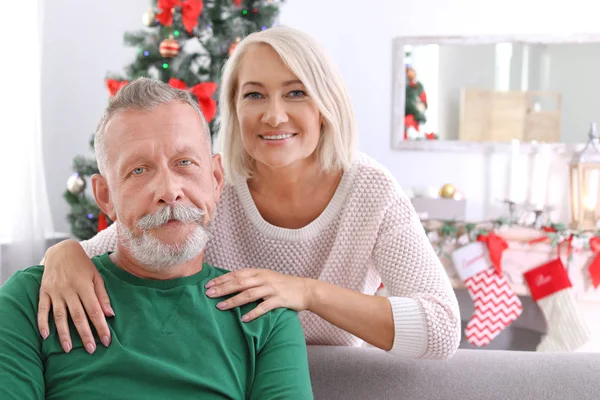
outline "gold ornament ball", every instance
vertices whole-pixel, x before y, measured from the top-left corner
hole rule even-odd
[[[75,173],[67,180],[67,188],[69,192],[75,195],[79,194],[84,191],[84,190],[86,186],[86,182],[85,181],[79,174]]]
[[[159,51],[162,56],[168,58],[176,57],[179,52],[180,47],[178,42],[174,39],[166,39],[161,42],[161,43],[159,47]]]
[[[151,8],[149,9],[143,13],[142,18],[142,22],[144,26],[151,27],[155,25],[156,25],[156,15],[155,11]]]
[[[444,184],[440,190],[440,197],[450,199],[454,198],[454,196],[456,192],[456,188],[451,184]]]

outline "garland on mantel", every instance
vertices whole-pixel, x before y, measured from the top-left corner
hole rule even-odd
[[[508,242],[498,234],[511,227],[518,227],[528,229],[535,229],[528,226],[523,226],[512,223],[505,217],[493,220],[475,223],[450,220],[426,220],[422,221],[426,233],[438,256],[450,259],[450,255],[445,250],[445,246],[463,246],[475,241],[486,242],[489,252],[490,258],[497,271],[501,274],[501,261],[502,252],[508,248]],[[587,250],[592,251],[595,255],[588,268],[593,286],[597,288],[600,284],[600,231],[586,231],[569,229],[563,224],[549,222],[537,230],[541,235],[526,242],[530,245],[541,243],[549,243],[553,249],[567,243],[567,263],[571,262],[574,251]]]

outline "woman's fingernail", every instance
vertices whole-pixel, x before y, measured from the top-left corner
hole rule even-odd
[[[242,318],[243,323],[244,322],[247,322],[250,318],[248,315],[244,315]]]
[[[213,286],[215,284],[213,283],[215,282],[212,281],[208,282],[205,286],[205,288],[209,288]]]
[[[42,336],[45,341],[49,335],[49,334],[48,330],[44,329],[43,329],[41,333]]]
[[[69,342],[65,341],[61,343],[63,344],[62,345],[63,349],[66,353],[69,353],[71,349],[71,344]]]
[[[110,338],[107,336],[103,336],[105,337],[102,337],[101,341],[105,347],[109,347],[110,343]]]
[[[109,312],[110,316],[115,316],[115,312],[114,311],[110,305],[107,306],[107,311]]]
[[[88,343],[85,347],[87,351],[89,354],[93,354],[96,348],[96,346],[94,344],[90,343]]]
[[[213,295],[214,293],[215,295],[215,289],[210,289],[205,293],[209,296]]]
[[[227,302],[221,302],[219,303],[218,303],[216,307],[220,309],[221,309],[225,308],[227,304],[225,303]]]

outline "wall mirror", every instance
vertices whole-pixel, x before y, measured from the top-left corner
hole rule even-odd
[[[393,41],[393,84],[392,147],[396,149],[438,147],[444,144],[451,146],[482,143],[506,144],[509,150],[511,141],[563,144],[581,143],[586,141],[591,121],[600,122],[600,103],[597,99],[600,89],[600,36],[575,35],[567,37],[535,36],[513,37],[401,37]]]

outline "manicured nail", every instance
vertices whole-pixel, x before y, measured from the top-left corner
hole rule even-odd
[[[225,303],[227,302],[221,302],[219,303],[218,303],[216,307],[220,309],[221,309],[225,308],[227,304]]]
[[[107,336],[103,336],[101,340],[101,341],[105,347],[109,347],[110,343],[110,338]]]
[[[242,321],[245,322],[249,322],[247,321],[251,318],[247,315],[245,315],[242,317]]]
[[[66,353],[69,353],[71,350],[71,344],[69,342],[65,341],[61,343],[63,344],[62,345],[63,349]]]
[[[107,311],[109,312],[110,316],[115,316],[115,312],[114,311],[110,305],[107,306]]]
[[[210,289],[205,293],[209,296],[214,295],[216,291],[214,290],[216,289]]]
[[[87,351],[89,354],[93,354],[96,348],[94,344],[90,343],[88,343],[85,347]]]
[[[214,286],[214,282],[212,281],[208,282],[205,286],[205,288],[209,288],[213,286]]]
[[[45,341],[49,335],[49,334],[48,330],[44,329],[43,329],[41,333],[42,336]]]

